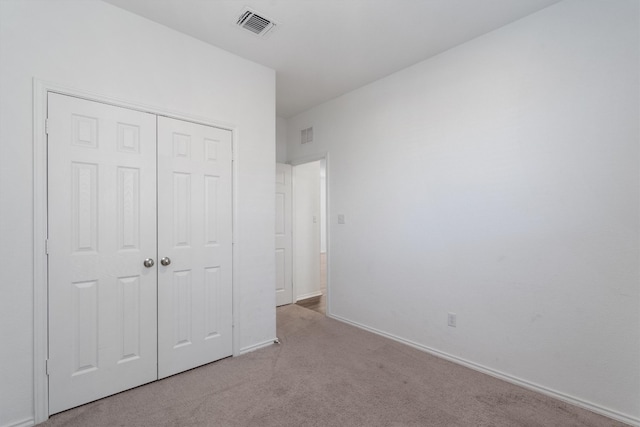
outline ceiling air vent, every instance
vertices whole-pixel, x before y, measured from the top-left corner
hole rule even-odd
[[[251,9],[245,8],[241,14],[237,21],[237,25],[259,36],[264,37],[276,27],[276,23],[271,20],[260,15]]]

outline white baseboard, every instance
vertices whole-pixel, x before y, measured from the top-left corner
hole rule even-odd
[[[323,295],[322,291],[315,291],[317,292],[313,292],[297,296],[296,298],[296,302],[306,299],[314,297],[322,296]]]
[[[29,417],[22,420],[16,421],[9,424],[7,424],[1,427],[30,427],[35,425],[35,421],[33,417]]]
[[[438,350],[397,336],[359,323],[334,314],[327,314],[328,317],[356,327],[385,337],[425,352],[491,376],[522,387],[557,399],[591,411],[609,418],[634,426],[640,426],[640,419],[569,395],[513,376]]]
[[[240,355],[254,351],[274,344],[278,340],[277,337],[273,337],[275,338],[266,341],[249,346],[240,349]]]

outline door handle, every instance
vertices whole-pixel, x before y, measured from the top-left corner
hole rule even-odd
[[[154,260],[150,258],[146,258],[143,263],[145,267],[150,268],[154,266]]]
[[[161,259],[161,263],[163,266],[167,266],[171,264],[171,261],[169,257],[164,257]]]

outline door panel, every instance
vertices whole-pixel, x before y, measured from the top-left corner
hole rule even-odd
[[[158,290],[159,364],[158,371],[161,378],[232,355],[232,175],[232,141],[229,131],[159,116],[158,121],[158,258],[168,257],[171,261],[169,265],[159,265]]]
[[[276,213],[275,234],[276,250],[275,248],[276,271],[276,305],[279,306],[293,303],[292,280],[292,218],[292,169],[291,165],[276,163]]]
[[[144,258],[156,258],[156,120],[154,115],[51,93],[48,98],[49,124],[48,147],[49,249],[49,405],[51,414],[157,379],[156,301],[157,269],[143,267]]]

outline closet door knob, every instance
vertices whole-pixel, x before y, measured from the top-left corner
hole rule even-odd
[[[171,264],[171,261],[169,257],[165,257],[161,259],[161,263],[163,266],[167,266]]]
[[[154,266],[154,260],[150,258],[146,258],[143,263],[145,267],[150,268]]]

